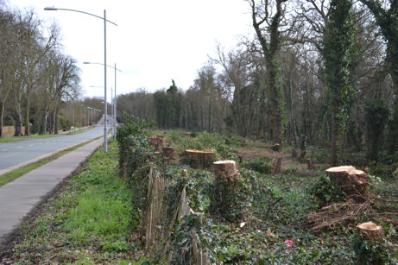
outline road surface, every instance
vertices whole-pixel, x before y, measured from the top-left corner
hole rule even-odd
[[[31,139],[22,141],[6,143],[0,143],[0,171],[9,168],[14,167],[18,165],[55,152],[61,149],[64,149],[89,140],[99,137],[104,134],[103,127],[99,124],[98,126],[78,134],[72,135],[63,135],[42,139]]]

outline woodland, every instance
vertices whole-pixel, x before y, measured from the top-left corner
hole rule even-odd
[[[394,0],[331,1],[327,0],[312,0],[290,1],[280,0],[260,1],[248,0],[247,7],[252,19],[253,36],[245,36],[235,49],[226,51],[219,44],[217,55],[213,56],[197,73],[197,77],[189,89],[179,88],[174,80],[168,88],[152,93],[142,90],[118,97],[119,114],[125,111],[141,118],[152,121],[159,128],[181,128],[193,131],[228,132],[269,142],[291,145],[303,149],[307,144],[329,149],[329,162],[334,165],[355,157],[362,164],[368,161],[396,162],[398,146],[398,2]]]
[[[81,99],[80,70],[75,60],[70,56],[64,53],[60,38],[60,31],[57,25],[46,27],[34,11],[11,10],[4,2],[0,0],[0,129],[1,138],[4,126],[11,126],[15,128],[15,136],[35,134],[57,134],[59,130],[68,130],[73,126],[78,127],[87,125],[87,107],[100,108],[102,104],[100,100],[93,98]],[[98,113],[96,119],[100,119]]]
[[[398,264],[398,0],[241,0],[246,2],[254,34],[244,37],[231,51],[218,46],[217,51],[199,71],[190,89],[180,88],[174,79],[163,89],[152,93],[144,90],[118,96],[118,127],[116,141],[110,141],[109,153],[98,149],[79,173],[69,178],[55,195],[40,206],[36,215],[26,220],[7,251],[0,254],[0,260],[5,264],[171,264],[175,265],[240,264],[245,265],[284,264],[319,264],[386,265]],[[17,38],[19,49],[24,45],[18,38],[33,35],[31,15],[1,12],[1,30],[10,35],[9,39],[0,38],[0,50],[11,49],[6,53],[1,53],[0,63],[15,66],[12,71],[0,65],[2,111],[15,126],[31,121],[36,131],[54,130],[64,114],[59,111],[77,100],[70,101],[78,92],[78,69],[72,59],[59,53],[54,43],[56,29],[48,39],[38,34],[24,50],[38,49],[31,53],[14,52],[7,40]],[[29,100],[38,95],[49,104],[42,104]],[[18,34],[19,30],[27,30],[27,34]]]

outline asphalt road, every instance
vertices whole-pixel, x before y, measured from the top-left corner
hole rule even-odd
[[[103,135],[103,128],[100,124],[98,127],[95,127],[81,133],[73,135],[64,135],[56,136],[44,139],[32,139],[8,143],[0,143],[0,170],[6,169],[31,160],[57,151],[58,150],[67,148],[77,144],[85,142]]]

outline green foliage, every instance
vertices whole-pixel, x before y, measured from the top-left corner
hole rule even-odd
[[[375,265],[373,264],[382,265],[389,265],[396,264],[397,260],[393,258],[391,254],[388,250],[387,242],[384,240],[381,242],[372,242],[361,238],[360,234],[356,233],[352,238],[352,242],[353,248],[355,252],[358,265]]]
[[[201,227],[200,219],[198,215],[188,214],[190,215],[185,216],[177,226],[174,234],[173,232],[172,245],[173,250],[172,252],[171,259],[169,264],[182,265],[190,264],[194,264],[193,241],[193,233],[196,233],[200,231]]]
[[[126,141],[127,140],[129,136],[134,136],[143,135],[144,133],[145,128],[149,127],[149,124],[143,120],[135,118],[127,113],[123,113],[122,122],[122,126],[118,127],[116,138],[119,144],[120,145],[124,145],[124,141]]]
[[[64,131],[67,131],[71,129],[72,123],[71,121],[67,119],[62,116],[60,117],[59,118],[60,129]]]
[[[249,171],[244,171],[244,176],[252,179],[253,195],[253,209],[256,216],[267,222],[289,225],[289,224],[302,222],[305,218],[309,211],[315,208],[310,195],[304,187],[297,185],[291,185],[288,187],[282,187],[279,185],[271,183],[268,179],[256,175]],[[291,178],[294,176],[286,175],[287,178]]]
[[[127,178],[131,181],[132,174],[148,160],[149,152],[149,144],[145,135],[145,128],[149,125],[144,121],[140,120],[126,114],[124,114],[123,119],[123,125],[118,128],[116,138],[118,142],[119,146],[119,174],[123,177]]]
[[[235,222],[245,219],[249,213],[252,201],[252,193],[251,184],[249,179],[241,175],[239,175],[231,179],[225,178],[216,177],[213,184],[210,195],[211,200],[210,209],[211,213],[219,216],[230,222]]]
[[[271,172],[272,167],[271,166],[271,161],[269,158],[265,157],[259,157],[253,159],[242,161],[244,162],[240,165],[244,168],[256,171],[257,172],[263,174],[270,174]]]
[[[377,161],[380,148],[382,145],[383,133],[387,123],[389,115],[389,110],[387,105],[382,101],[373,101],[371,102],[367,102],[365,108],[365,117],[367,128],[367,134],[368,140],[367,138],[368,146],[367,155],[368,159],[373,161]]]
[[[346,197],[346,194],[338,187],[331,182],[329,178],[325,176],[321,176],[313,185],[314,186],[310,187],[309,192],[314,198],[319,207],[322,207],[331,203],[343,201]]]
[[[180,126],[180,120],[182,109],[182,100],[183,94],[178,92],[178,89],[173,79],[171,87],[166,91],[159,91],[153,94],[156,111],[157,125],[161,128],[176,128]]]
[[[352,0],[331,0],[330,5],[328,19],[325,28],[323,47],[323,54],[325,61],[325,70],[327,86],[328,86],[329,111],[331,115],[331,122],[330,122],[332,138],[331,155],[331,163],[338,163],[337,155],[339,152],[337,143],[340,139],[340,136],[346,133],[352,105],[354,98],[354,89],[352,83],[352,68],[357,50],[355,47],[355,36],[356,34],[354,25],[355,21],[352,10]]]
[[[167,134],[167,139],[171,144],[176,146],[181,152],[187,149],[210,150],[214,150],[217,154],[219,158],[226,159],[235,159],[236,156],[231,147],[227,143],[226,138],[221,135],[216,133],[212,133],[204,132],[196,133],[195,137],[189,137],[183,134],[183,132],[173,130]]]
[[[187,196],[189,201],[189,205],[195,212],[208,213],[210,204],[210,195],[212,186],[213,178],[212,174],[207,171],[195,170],[190,171],[191,178],[188,180],[186,188]]]
[[[378,177],[380,177],[384,179],[389,179],[394,178],[394,172],[398,167],[398,165],[397,164],[387,165],[389,164],[373,163],[369,165],[369,173]]]

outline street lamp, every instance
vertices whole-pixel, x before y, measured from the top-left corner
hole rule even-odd
[[[79,10],[66,8],[46,7],[43,9],[46,11],[66,11],[75,12],[83,14],[97,18],[103,20],[104,24],[104,100],[104,120],[105,118],[104,125],[104,149],[106,153],[108,151],[107,130],[107,66],[106,68],[107,62],[107,40],[106,27],[107,23],[113,24],[113,25],[117,26],[117,24],[109,20],[107,20],[106,15],[106,9],[104,9],[103,13],[103,17],[94,14]]]
[[[114,88],[114,94],[113,109],[112,114],[113,112],[113,138],[117,137],[116,136],[116,127],[117,109],[117,71],[122,72],[121,70],[117,68],[116,63],[112,66],[110,65],[106,65],[106,67],[113,68],[114,70],[114,83],[115,81]],[[82,63],[87,65],[89,64],[96,65],[100,65],[104,66],[104,64],[95,62],[88,62],[86,61]]]

